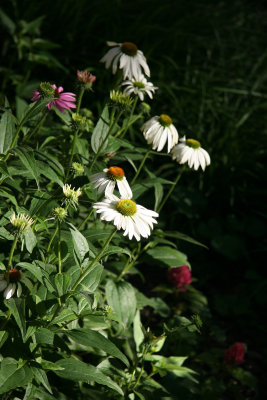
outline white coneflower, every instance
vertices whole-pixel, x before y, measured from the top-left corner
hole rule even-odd
[[[201,165],[202,170],[205,170],[206,166],[210,165],[210,157],[207,151],[202,148],[200,143],[196,140],[192,139],[188,139],[187,140],[185,136],[180,139],[180,143],[172,149],[172,159],[175,159],[178,163],[183,164],[187,162],[190,168],[194,168],[196,171]]]
[[[10,222],[19,232],[23,232],[28,228],[34,223],[34,220],[30,217],[29,216],[24,214],[25,213],[18,213],[17,216],[15,212],[14,211],[10,218]]]
[[[118,68],[123,70],[123,79],[129,78],[130,79],[134,78],[138,78],[142,72],[141,67],[147,76],[150,76],[150,71],[146,61],[146,59],[141,50],[139,50],[135,44],[131,42],[117,43],[108,41],[107,44],[108,46],[112,47],[105,55],[100,61],[105,63],[105,67],[108,68],[112,65],[112,71],[114,75]]]
[[[144,99],[144,94],[147,94],[152,100],[154,92],[159,88],[153,85],[153,83],[147,81],[147,79],[143,76],[145,75],[141,75],[137,78],[133,78],[122,82],[121,86],[125,86],[124,91],[124,92],[128,97],[132,94],[138,95],[138,96],[142,102]]]
[[[0,292],[4,290],[4,294],[3,294],[5,299],[10,299],[15,293],[16,292],[17,297],[20,297],[22,292],[22,288],[21,283],[25,284],[29,290],[32,290],[33,286],[30,280],[24,276],[24,274],[20,271],[16,269],[10,269],[10,270],[5,272],[5,273],[0,274]]]
[[[116,185],[116,183],[121,196],[123,197],[132,198],[132,192],[127,180],[123,169],[119,167],[114,166],[103,170],[103,172],[95,174],[90,177],[90,180],[93,184],[93,188],[97,188],[99,193],[105,192],[105,196],[109,196],[109,195],[113,194]]]
[[[118,230],[124,230],[124,236],[128,236],[130,240],[134,237],[139,241],[141,236],[147,238],[151,233],[151,229],[153,229],[153,224],[157,223],[154,217],[158,217],[158,213],[155,212],[135,203],[135,202],[128,198],[119,198],[111,194],[109,197],[100,202],[95,203],[93,207],[95,208],[97,213],[100,213],[100,220],[112,221]]]
[[[66,183],[63,187],[63,192],[68,202],[74,207],[78,204],[78,199],[80,195],[81,197],[82,192],[80,188],[79,187],[76,191],[74,187],[72,190],[71,185],[67,184]]]
[[[178,143],[179,136],[177,131],[172,122],[172,118],[165,114],[161,114],[160,116],[156,116],[147,121],[142,127],[143,133],[146,140],[148,144],[152,144],[152,149],[158,151],[158,152],[162,150],[166,142],[168,142],[168,154],[174,145]]]

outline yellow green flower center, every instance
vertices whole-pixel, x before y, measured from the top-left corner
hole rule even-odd
[[[136,82],[133,83],[133,86],[138,89],[144,89],[145,87],[145,85],[141,82],[136,81]]]
[[[130,42],[124,42],[121,46],[121,51],[127,55],[132,57],[136,56],[138,49],[136,45],[134,43]]]
[[[43,97],[54,97],[55,91],[51,84],[48,82],[42,82],[40,85],[40,92]]]
[[[186,143],[188,146],[193,148],[196,149],[200,147],[201,147],[201,146],[200,142],[194,139],[188,139],[187,138]]]
[[[122,199],[116,204],[116,208],[118,212],[125,216],[132,216],[136,213],[137,209],[136,204],[135,202],[129,199]]]
[[[170,116],[169,118],[169,116],[165,114],[161,114],[159,118],[159,122],[160,122],[162,126],[167,127],[171,125],[172,124],[172,120]]]
[[[125,175],[123,169],[119,167],[110,167],[107,172],[107,175],[109,179],[114,181],[118,180],[122,180]]]

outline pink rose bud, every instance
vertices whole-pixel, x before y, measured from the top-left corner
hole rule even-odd
[[[188,266],[184,265],[180,267],[174,267],[168,270],[168,279],[169,281],[175,288],[180,290],[181,292],[185,292],[186,290],[185,286],[191,284],[192,280],[191,276],[191,272]]]
[[[224,361],[236,364],[240,364],[244,362],[245,347],[243,342],[236,342],[224,351]]]

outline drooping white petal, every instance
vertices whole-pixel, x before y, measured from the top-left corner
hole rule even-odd
[[[14,294],[16,289],[16,283],[9,283],[9,284],[5,290],[4,292],[4,296],[6,299],[10,299]]]

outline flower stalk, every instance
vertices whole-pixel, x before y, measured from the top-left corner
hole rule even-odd
[[[138,177],[141,171],[148,156],[150,152],[150,148],[145,154],[145,155],[135,175],[131,182],[131,185],[133,185]]]
[[[8,264],[8,269],[9,271],[12,265],[12,262],[13,256],[17,243],[18,239],[18,235],[16,234],[14,239],[12,245],[9,257]]]
[[[179,181],[185,169],[185,166],[183,166],[179,171],[176,178],[174,182],[171,186],[168,192],[162,201],[158,209],[157,210],[158,214],[160,212],[165,204],[172,193],[174,189]]]

